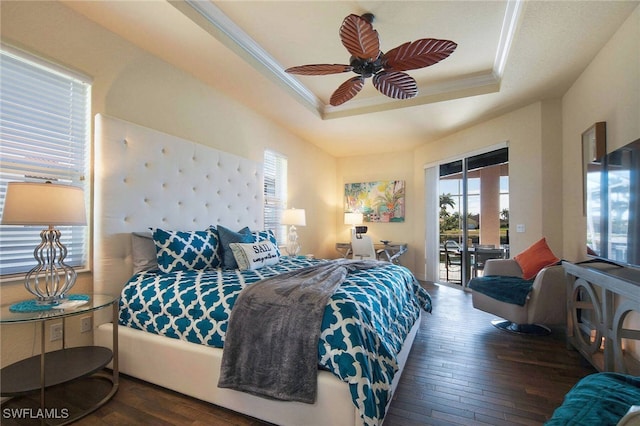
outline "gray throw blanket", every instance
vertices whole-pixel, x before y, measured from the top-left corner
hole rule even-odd
[[[233,389],[275,399],[311,403],[315,401],[317,389],[318,358],[317,349],[323,315],[328,301],[336,289],[344,280],[349,270],[366,269],[381,265],[376,261],[338,259],[334,261],[326,262],[264,279],[248,286],[241,292],[235,303],[230,316],[224,344],[219,387]]]

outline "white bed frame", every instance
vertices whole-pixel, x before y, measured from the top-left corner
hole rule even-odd
[[[123,286],[132,274],[131,233],[155,226],[170,229],[196,230],[219,224],[235,229],[248,226],[252,229],[262,229],[263,179],[261,164],[112,117],[97,114],[95,122],[95,142],[94,292],[118,296]],[[222,350],[156,335],[125,327],[118,327],[120,372],[235,411],[273,423],[292,426],[361,425],[362,421],[353,405],[348,385],[329,372],[319,372],[317,401],[313,404],[275,401],[236,391],[217,387]],[[112,348],[112,328],[111,319],[97,312],[95,321],[98,326],[94,332],[95,344]],[[394,379],[393,386],[395,390],[419,326],[418,319],[406,340],[399,357],[400,370]]]

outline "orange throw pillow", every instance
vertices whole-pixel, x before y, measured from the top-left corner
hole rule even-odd
[[[546,243],[546,239],[544,237],[516,256],[515,255],[514,259],[522,269],[523,273],[523,278],[526,280],[534,279],[538,272],[545,267],[558,263],[560,259],[556,257]]]

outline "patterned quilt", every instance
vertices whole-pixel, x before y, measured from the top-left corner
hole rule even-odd
[[[322,330],[318,345],[319,367],[330,371],[348,384],[354,404],[358,409],[365,425],[381,425],[391,395],[390,386],[398,367],[396,358],[403,342],[422,309],[431,311],[431,297],[417,282],[410,271],[402,266],[381,262],[381,267],[351,272],[338,288],[326,306],[322,323]],[[215,269],[203,271],[184,271],[165,273],[145,271],[133,276],[123,289],[120,305],[120,325],[187,341],[222,348],[224,344],[226,329],[230,312],[239,293],[244,287],[264,278],[314,264],[323,260],[284,257],[275,265],[247,271]]]

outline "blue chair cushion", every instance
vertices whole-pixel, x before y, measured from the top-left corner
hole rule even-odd
[[[524,306],[533,284],[534,280],[525,280],[519,277],[507,276],[490,275],[486,276],[473,278],[469,283],[469,288],[499,301],[519,305]]]

